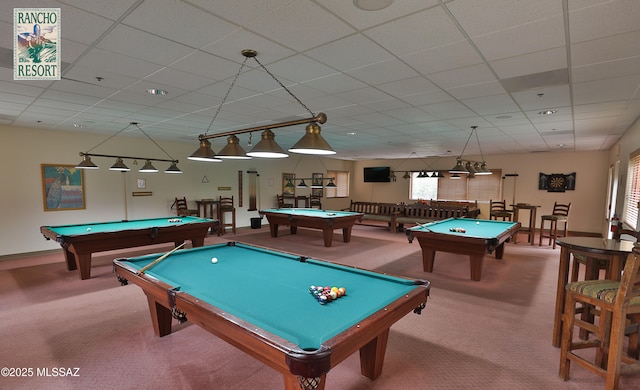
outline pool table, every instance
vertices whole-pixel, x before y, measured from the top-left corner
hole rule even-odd
[[[352,228],[356,221],[361,220],[364,214],[354,212],[325,210],[309,208],[281,208],[277,209],[271,209],[261,210],[260,214],[267,217],[270,228],[271,237],[278,237],[278,225],[289,225],[291,234],[296,234],[298,227],[303,227],[319,229],[323,231],[324,246],[329,248],[332,244],[333,234],[333,230],[338,229],[343,229],[343,241],[347,243],[350,241]]]
[[[520,226],[520,222],[469,219],[465,218],[450,218],[416,226],[408,229],[407,234],[410,244],[416,237],[422,249],[423,259],[423,268],[425,272],[432,272],[435,258],[435,251],[442,251],[470,256],[470,278],[474,281],[479,281],[481,277],[485,252],[491,253],[495,252],[496,259],[502,259],[504,251],[504,243],[517,233]]]
[[[356,351],[360,351],[361,373],[374,381],[381,373],[390,326],[412,311],[419,314],[426,304],[430,288],[429,281],[402,278],[235,242],[177,251],[145,270],[148,265],[159,258],[159,254],[113,260],[117,277],[124,284],[131,282],[141,287],[147,297],[154,331],[157,336],[171,334],[172,318],[190,321],[282,373],[286,389],[303,388],[323,388],[327,372]],[[346,287],[346,295],[321,305],[309,291],[312,285]]]
[[[80,278],[84,280],[90,278],[91,270],[91,253],[112,250],[170,242],[178,246],[186,240],[191,240],[193,247],[202,246],[209,229],[216,230],[218,225],[218,220],[207,219],[187,216],[179,217],[168,217],[133,220],[124,220],[83,224],[51,226],[41,226],[40,231],[47,240],[56,240],[63,248],[68,270],[78,269]]]

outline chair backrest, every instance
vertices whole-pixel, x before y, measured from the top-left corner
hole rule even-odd
[[[561,203],[554,202],[554,206],[553,210],[552,215],[561,216],[568,216],[569,214],[571,203],[565,204],[559,204]]]
[[[278,194],[276,195],[277,201],[277,207],[280,208],[293,208],[293,203],[286,203],[285,201],[285,197],[282,195]]]
[[[318,206],[316,207],[321,207],[321,197],[312,195],[310,198],[309,206],[311,207]]]
[[[233,196],[229,197],[226,197],[220,196],[219,206],[220,210],[233,210],[234,208],[234,203]]]
[[[506,202],[505,200],[501,201],[496,201],[490,200],[490,212],[503,211],[507,210],[506,209]]]
[[[640,241],[640,231],[637,231],[629,229],[625,229],[622,222],[618,222],[618,223],[615,228],[614,232],[613,237],[616,240],[620,240],[622,235],[630,236],[636,238],[636,241]]]
[[[615,310],[625,307],[625,313],[629,308],[630,302],[633,298],[640,297],[640,247],[634,247],[632,253],[628,255],[619,288],[615,300]],[[638,305],[634,305],[634,312],[637,313],[640,309]],[[625,324],[623,320],[621,324]]]
[[[186,197],[180,198],[175,197],[175,202],[176,210],[178,211],[187,210],[188,208],[187,204]]]

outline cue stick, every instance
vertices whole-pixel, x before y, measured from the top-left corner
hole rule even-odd
[[[138,274],[142,274],[148,269],[155,265],[166,258],[177,250],[184,246],[185,242],[183,242],[183,243],[161,256],[157,259],[151,263],[147,265],[138,271]]]

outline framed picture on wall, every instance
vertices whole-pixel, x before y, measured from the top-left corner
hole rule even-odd
[[[293,173],[282,173],[282,195],[285,196],[295,196],[295,189],[296,191],[295,182],[295,174]]]
[[[311,195],[314,197],[320,197],[320,199],[323,195],[323,174],[321,173],[312,173],[312,185],[315,186],[321,186],[321,188],[314,188],[312,187],[311,191]]]
[[[82,169],[76,169],[74,165],[46,164],[41,164],[44,211],[50,211],[73,210],[85,209],[84,173]]]

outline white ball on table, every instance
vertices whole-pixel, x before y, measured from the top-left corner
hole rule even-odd
[[[216,264],[218,261],[219,260],[215,257],[214,256],[211,260],[212,265],[213,264]]]

